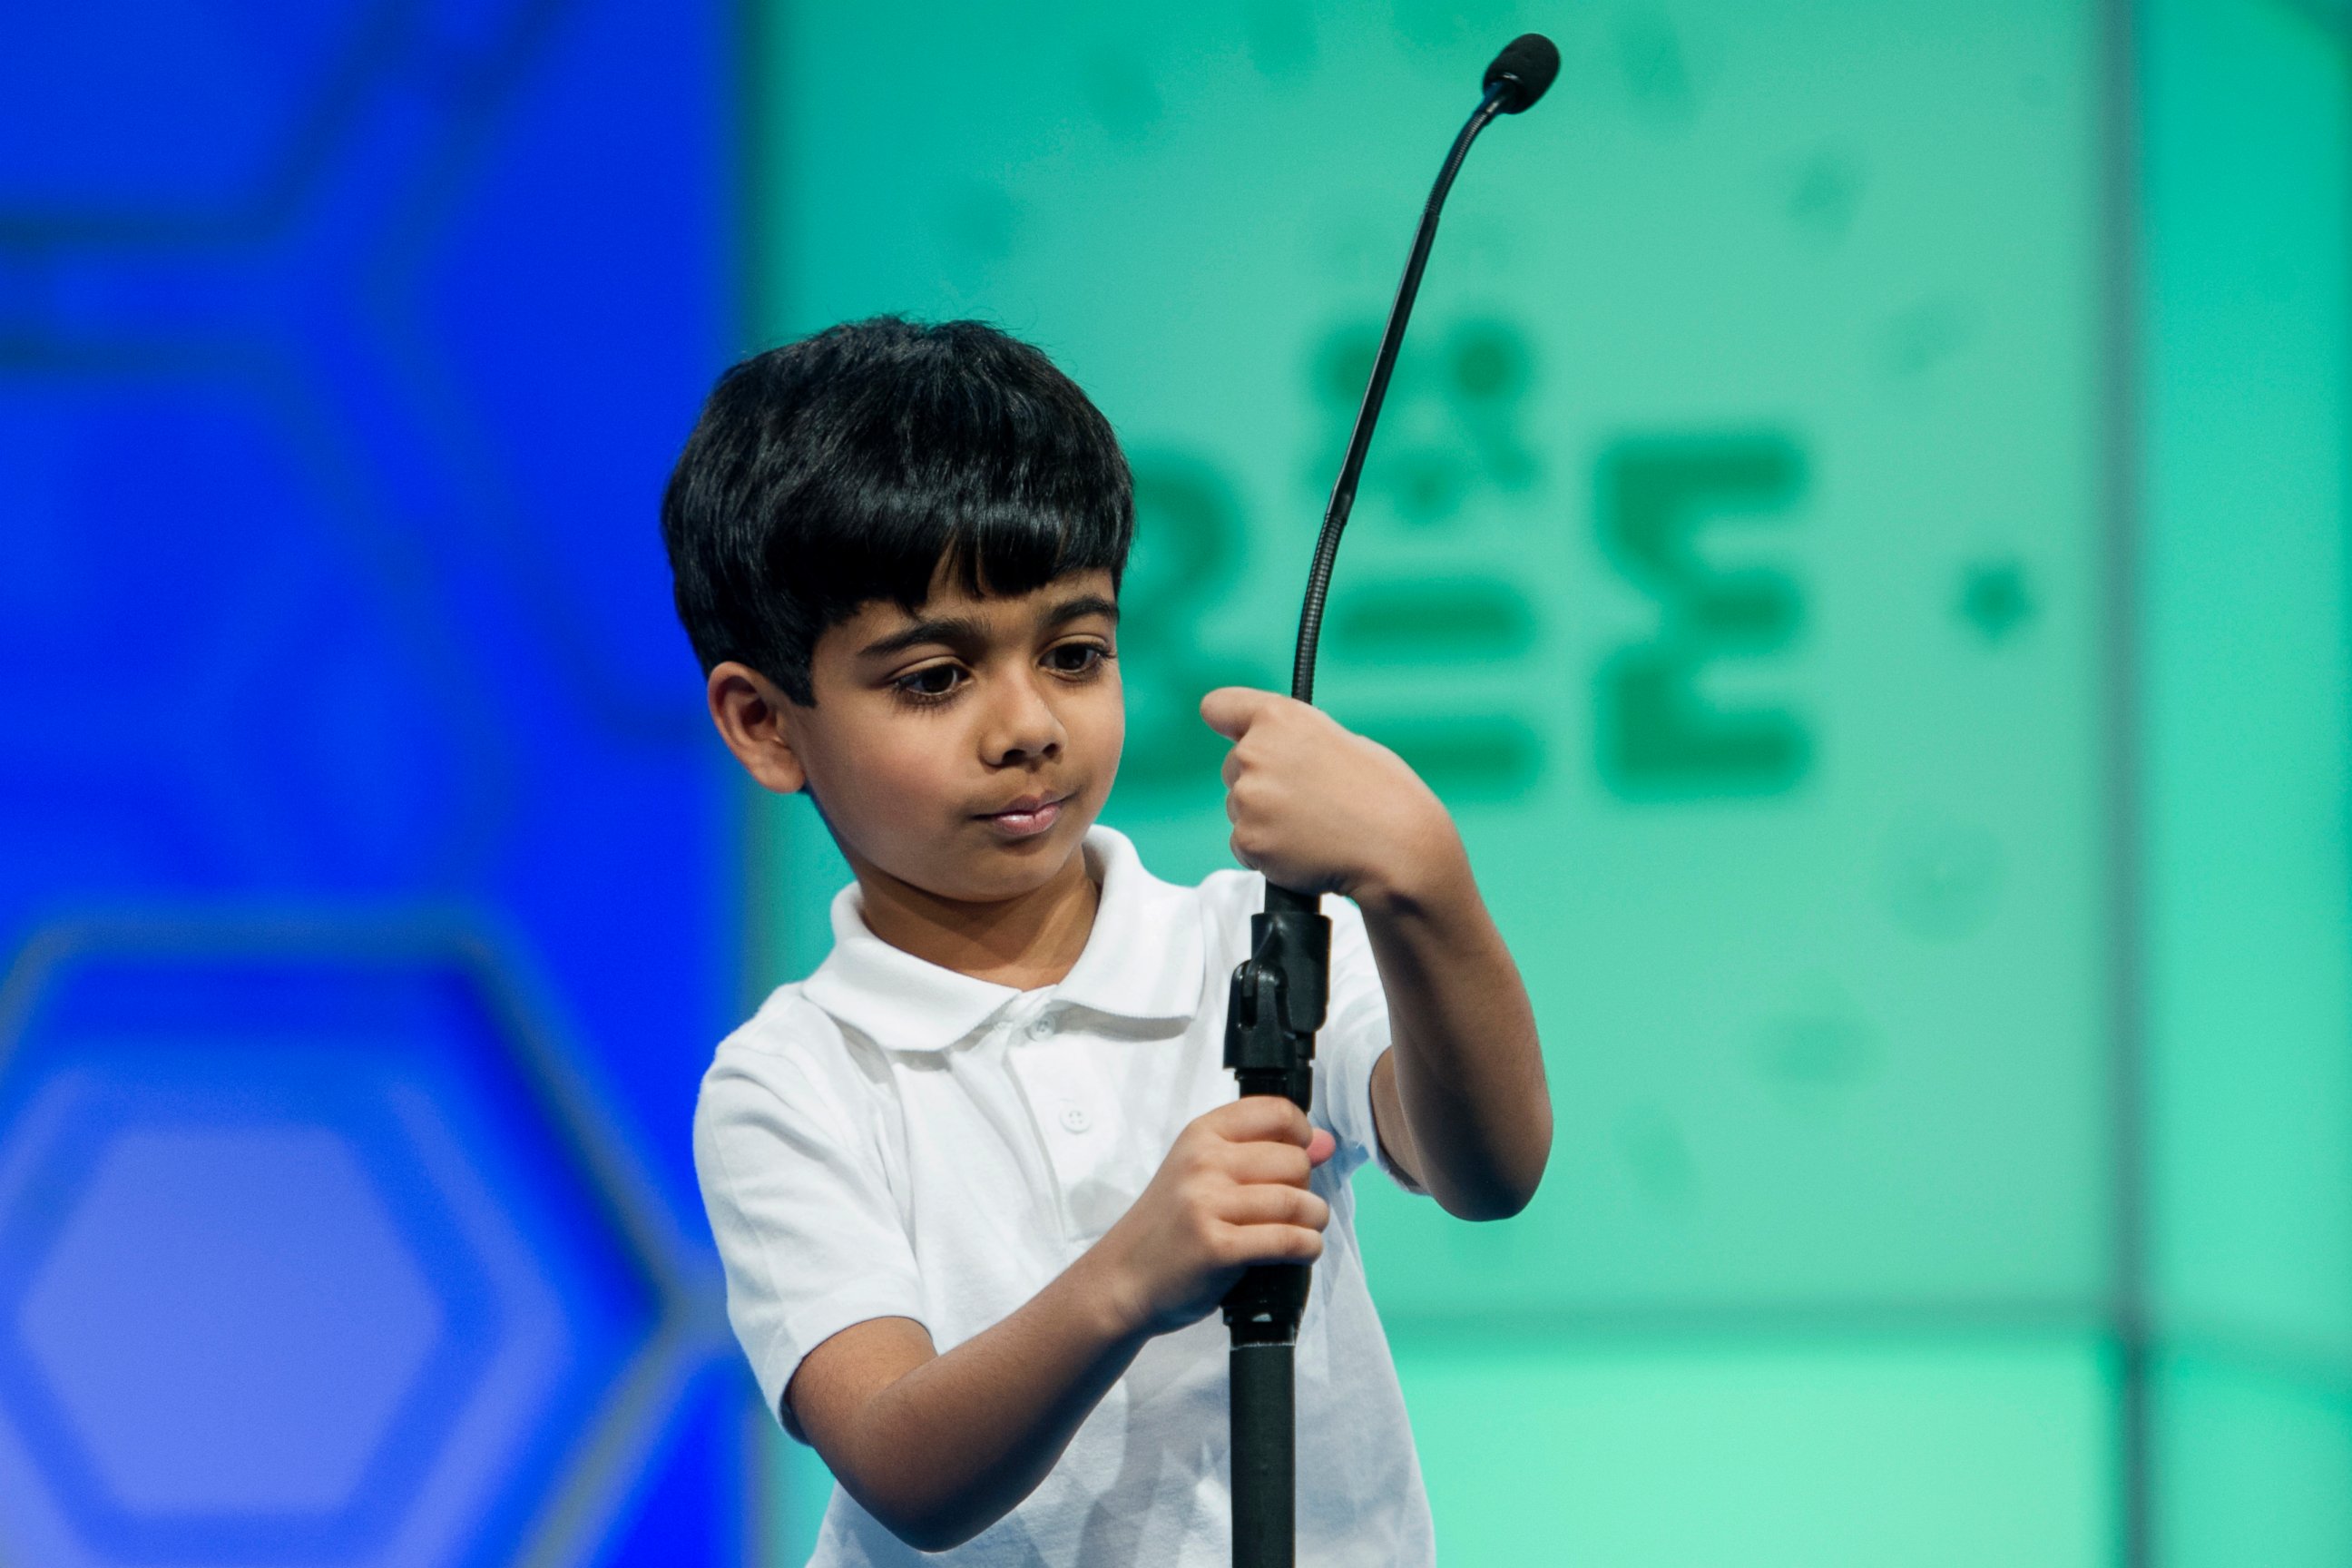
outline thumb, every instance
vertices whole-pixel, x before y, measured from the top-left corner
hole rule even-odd
[[[1307,1150],[1311,1165],[1319,1165],[1331,1157],[1336,1149],[1336,1140],[1330,1132],[1318,1126],[1313,1131]]]
[[[1283,700],[1276,693],[1245,687],[1224,687],[1211,691],[1201,700],[1200,714],[1212,729],[1229,740],[1238,740],[1272,704]]]

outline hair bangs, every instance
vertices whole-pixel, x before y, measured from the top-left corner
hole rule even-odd
[[[916,611],[944,580],[977,595],[1022,595],[1071,572],[1099,569],[1119,581],[1134,525],[1131,475],[1107,418],[1040,351],[979,321],[925,324],[881,318],[835,328],[748,361],[723,378],[679,466],[665,516],[682,616],[708,668],[719,658],[744,658],[801,702],[814,700],[808,674],[816,637],[879,599]],[[729,556],[751,569],[728,570]]]
[[[976,595],[1016,595],[1031,592],[1066,573],[1099,568],[1119,575],[1132,531],[1131,481],[1107,420],[1067,382],[1034,384],[942,374],[920,374],[870,426],[876,448],[861,454],[860,468],[876,481],[864,488],[858,515],[845,521],[843,535],[870,543],[873,556],[854,588],[866,599],[887,598],[912,613],[945,580]]]

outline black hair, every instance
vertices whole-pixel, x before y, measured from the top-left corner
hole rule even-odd
[[[1066,573],[1100,568],[1120,577],[1133,532],[1132,478],[1107,418],[1041,351],[977,321],[926,324],[884,316],[833,328],[742,361],[720,376],[667,484],[660,517],[678,614],[704,669],[736,659],[764,674],[797,703],[813,703],[809,660],[820,635],[875,600],[892,600],[911,613],[922,605],[943,562],[972,594],[1024,595]]]

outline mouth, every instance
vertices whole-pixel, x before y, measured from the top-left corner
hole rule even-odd
[[[1047,831],[1055,825],[1068,796],[1031,795],[1024,796],[992,813],[978,814],[977,820],[986,823],[1003,836],[1016,838],[1031,837]]]

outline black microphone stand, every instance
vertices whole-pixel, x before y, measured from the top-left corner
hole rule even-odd
[[[1294,1349],[1312,1277],[1305,1264],[1268,1264],[1250,1267],[1221,1302],[1230,1335],[1231,1479],[1234,1568],[1291,1568],[1296,1559]],[[1305,1110],[1310,1104],[1315,1037],[1324,1021],[1328,1001],[1329,921],[1319,910],[1319,897],[1267,882],[1264,911],[1252,918],[1252,953],[1232,975],[1224,1058],[1242,1095],[1282,1095]],[[1484,97],[1454,142],[1426,203],[1318,537],[1302,609],[1294,661],[1292,697],[1311,703],[1317,649],[1329,576],[1447,194],[1474,140],[1499,113],[1521,111],[1542,95],[1557,73],[1558,52],[1547,38],[1530,33],[1507,45],[1486,72]]]

